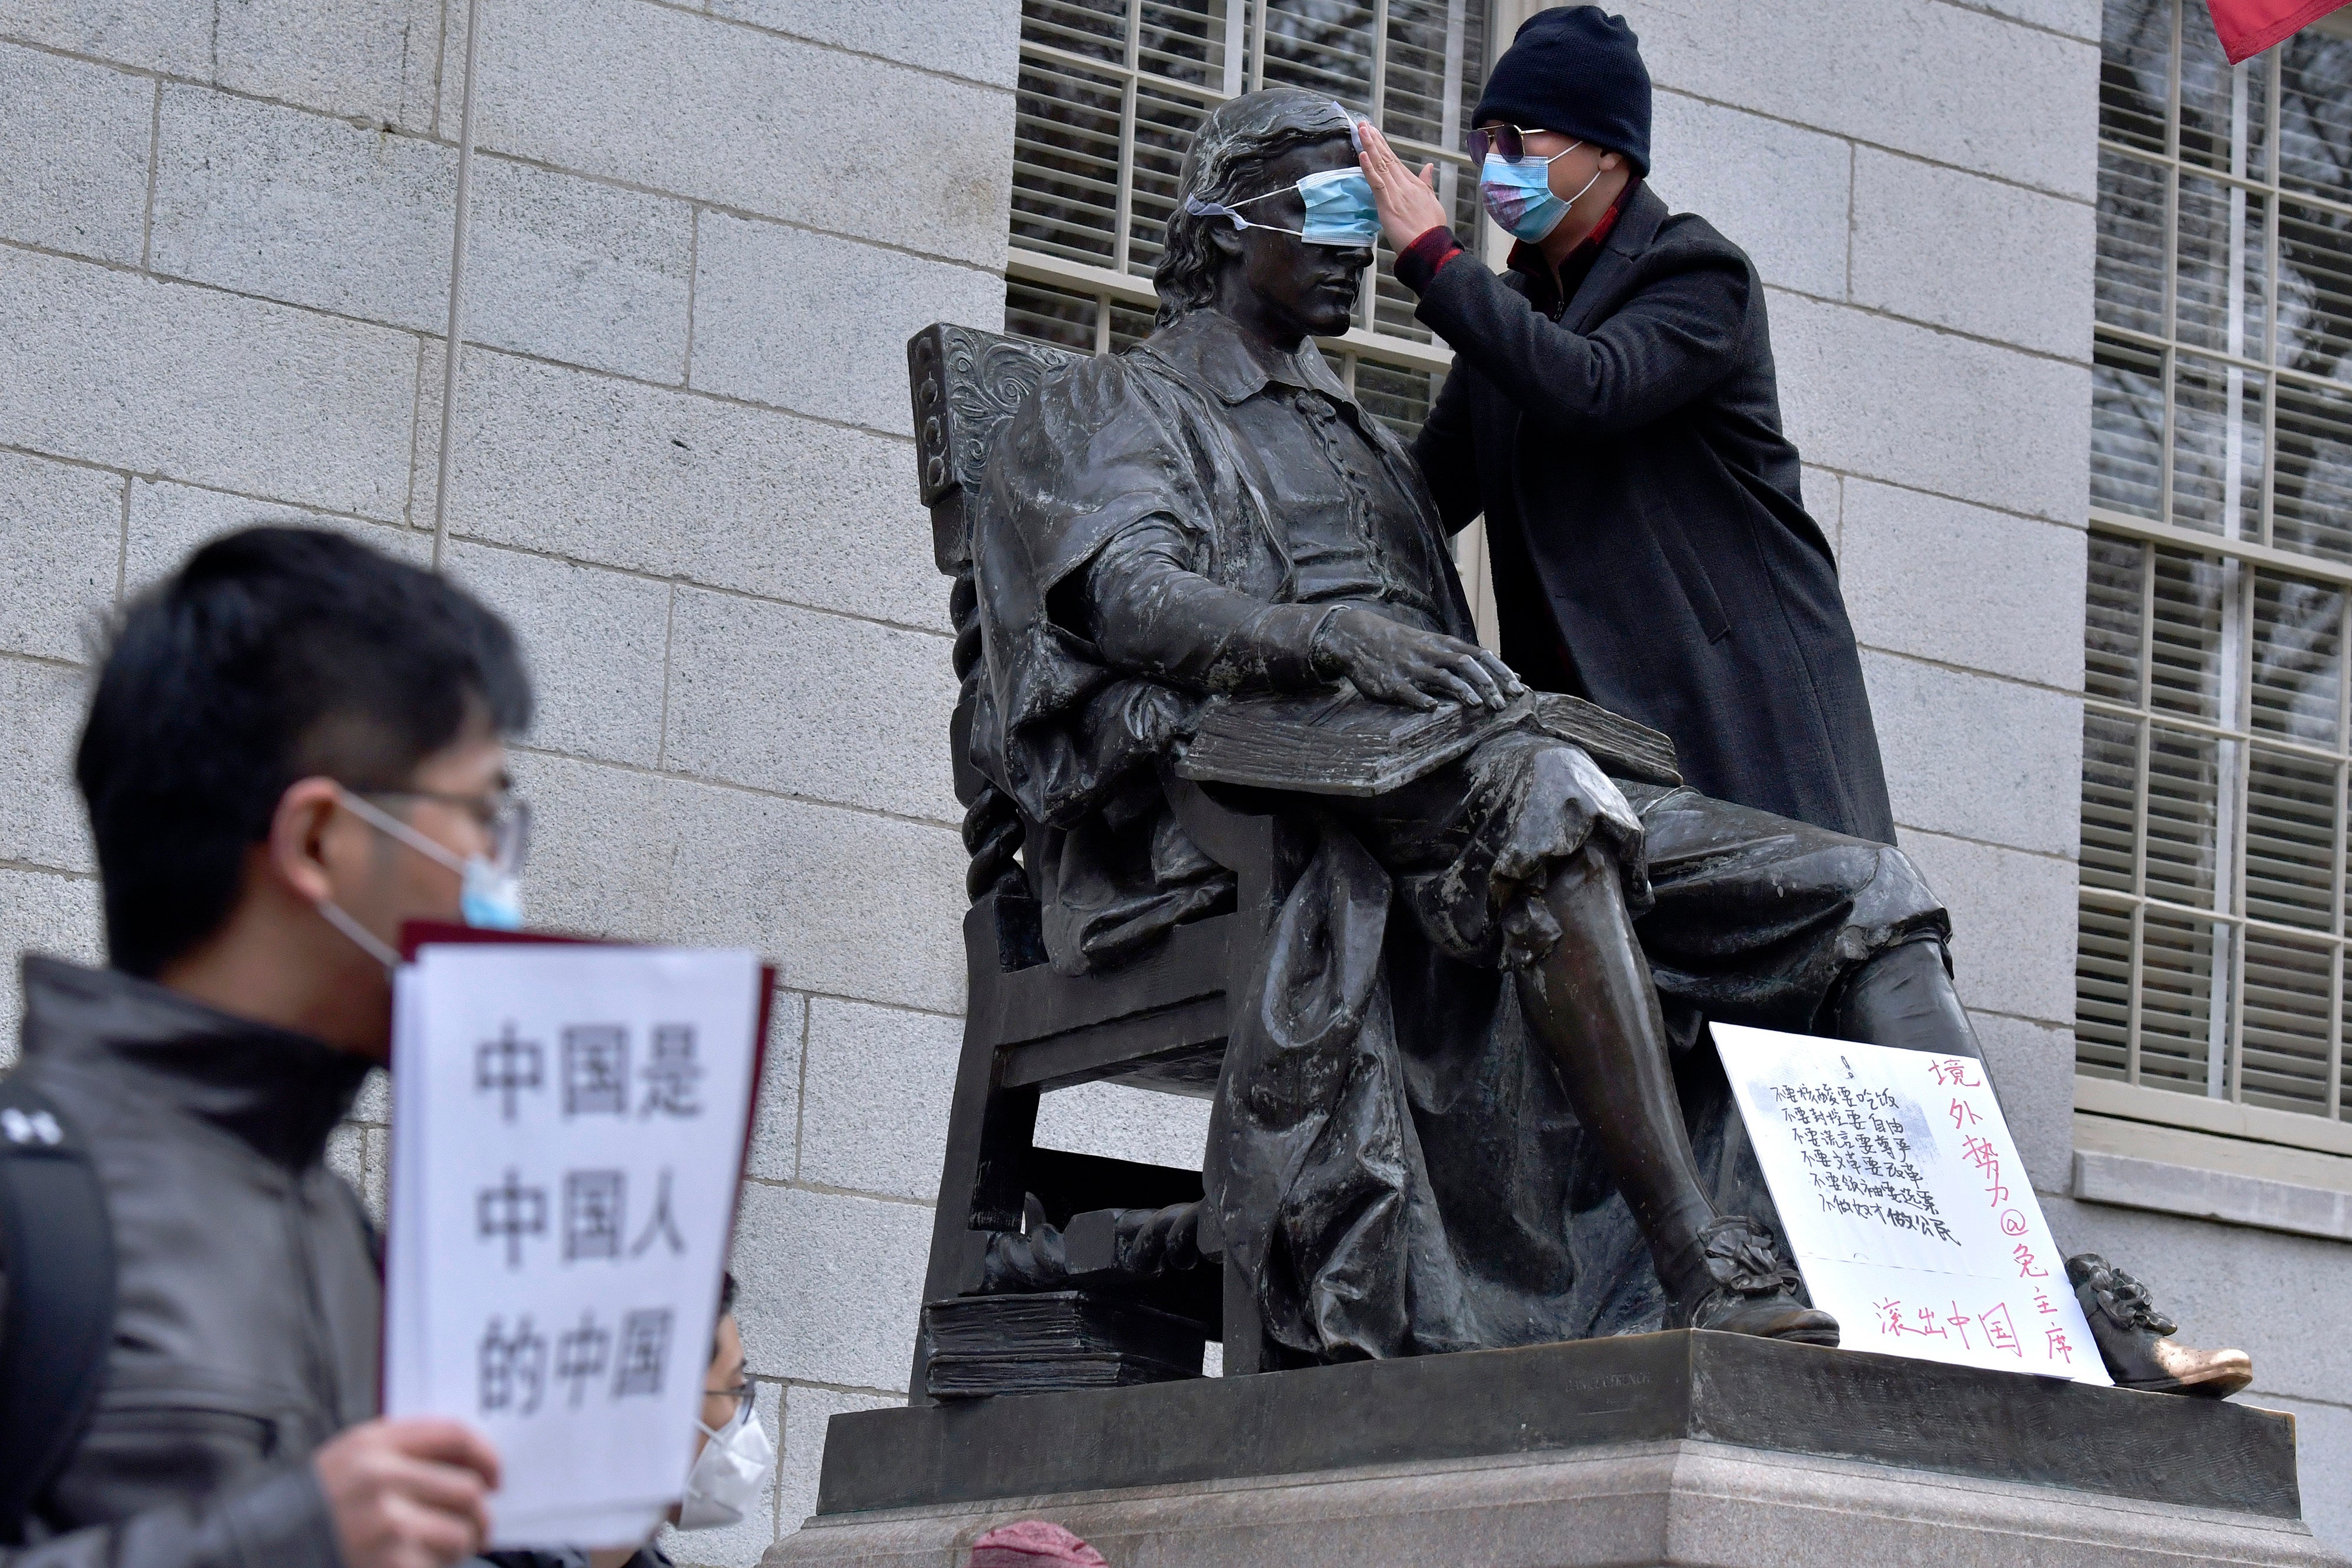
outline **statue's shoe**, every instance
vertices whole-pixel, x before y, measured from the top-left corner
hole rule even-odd
[[[2084,1253],[2066,1260],[2066,1270],[2109,1374],[2120,1387],[2215,1398],[2225,1397],[2246,1387],[2253,1378],[2250,1355],[2242,1349],[2201,1350],[2176,1341],[2177,1323],[2153,1307],[2144,1284],[2096,1254]]]
[[[1688,1327],[1785,1340],[1832,1348],[1840,1343],[1840,1329],[1835,1317],[1825,1312],[1804,1305],[1785,1291],[1757,1296],[1721,1289],[1710,1292],[1687,1316]]]
[[[1679,1315],[1683,1326],[1835,1347],[1841,1339],[1835,1317],[1799,1300],[1800,1276],[1785,1260],[1769,1229],[1743,1217],[1727,1215],[1703,1228],[1690,1250],[1696,1254],[1684,1271],[1687,1282]]]

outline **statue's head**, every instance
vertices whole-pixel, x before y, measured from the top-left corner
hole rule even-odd
[[[1229,99],[1207,117],[1185,158],[1163,255],[1153,275],[1161,327],[1215,301],[1229,275],[1268,313],[1318,336],[1345,333],[1372,252],[1369,244],[1339,246],[1307,243],[1293,233],[1305,225],[1304,202],[1294,185],[1305,175],[1358,167],[1348,118],[1332,99],[1296,88],[1276,88]],[[1229,216],[1190,210],[1205,204],[1239,209],[1252,226],[1237,228]]]

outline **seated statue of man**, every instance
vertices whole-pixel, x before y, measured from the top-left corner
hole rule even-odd
[[[1294,822],[1311,842],[1267,936],[1226,1051],[1204,1176],[1228,1264],[1255,1281],[1273,1365],[1518,1344],[1672,1324],[1835,1344],[1835,1320],[1805,1302],[1711,1051],[1693,1049],[1703,1017],[1981,1059],[1947,973],[1948,916],[1900,852],[1672,787],[1612,780],[1585,751],[1531,716],[1402,787],[1369,798],[1261,792],[1247,803]],[[1363,702],[1513,707],[1521,684],[1475,636],[1436,511],[1407,452],[1338,380],[1313,340],[1347,331],[1376,229],[1340,189],[1357,166],[1346,111],[1312,93],[1277,89],[1229,100],[1208,117],[1186,159],[1156,281],[1158,329],[1137,347],[1052,373],[999,435],[971,522],[984,658],[970,755],[1018,807],[1051,962],[1072,973],[1122,963],[1178,923],[1231,906],[1234,879],[1189,839],[1171,804],[1170,769],[1210,697],[1350,685]]]

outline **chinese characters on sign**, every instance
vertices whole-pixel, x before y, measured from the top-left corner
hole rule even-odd
[[[753,955],[548,944],[428,946],[395,981],[392,1220],[388,1266],[386,1408],[392,1413],[457,1416],[479,1427],[500,1450],[505,1481],[493,1502],[494,1544],[616,1545],[639,1540],[678,1495],[686,1474],[750,1108],[761,980]]]
[[[2074,1296],[2065,1288],[2058,1253],[1979,1061],[1715,1024],[1712,1030],[1794,1255],[1814,1302],[1840,1319],[1843,1347],[2107,1383]]]
[[[1890,1092],[1853,1090],[1849,1085],[1772,1084],[1777,1109],[1790,1128],[1811,1190],[1824,1210],[1958,1244],[1937,1212],[1935,1199],[1923,1186]]]
[[[566,1118],[600,1114],[627,1115],[629,1101],[629,1030],[621,1024],[565,1025],[562,1029],[562,1114]],[[703,1113],[693,1089],[704,1071],[697,1059],[695,1027],[688,1022],[655,1025],[651,1051],[640,1074],[645,1093],[639,1115],[696,1118]],[[519,1036],[510,1018],[495,1036],[476,1045],[474,1086],[478,1093],[494,1098],[503,1122],[512,1124],[527,1097],[546,1088],[541,1043]]]

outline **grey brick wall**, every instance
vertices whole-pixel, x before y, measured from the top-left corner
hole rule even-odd
[[[742,1529],[677,1538],[681,1563],[745,1564],[811,1510],[825,1418],[902,1396],[961,1002],[961,854],[942,737],[952,695],[944,600],[915,493],[902,342],[929,319],[1000,324],[1017,7],[1013,0],[745,1],[689,7],[640,0],[485,0],[447,565],[520,629],[545,699],[519,768],[542,821],[527,883],[534,921],[625,937],[758,946],[784,974],[737,1250],[751,1366],[784,1456],[767,1509]],[[14,1051],[17,949],[100,956],[91,860],[68,772],[93,618],[215,534],[262,517],[312,520],[421,560],[431,549],[457,163],[465,0],[0,0],[0,1062]],[[382,1202],[388,1103],[379,1077],[333,1152],[373,1203]]]
[[[686,1563],[743,1564],[810,1511],[825,1418],[901,1396],[961,1002],[961,864],[942,737],[951,697],[943,595],[913,489],[901,343],[927,319],[1000,323],[1018,0],[483,0],[463,371],[452,428],[449,566],[521,629],[545,698],[520,770],[541,818],[529,883],[535,921],[621,936],[758,946],[784,974],[738,1239],[747,1347],[783,1461],[767,1516],[673,1543]],[[1748,246],[1763,270],[1809,500],[1840,549],[1906,843],[1955,908],[1961,988],[1995,1057],[2022,1148],[2062,1236],[2139,1260],[2200,1334],[2255,1349],[2263,1399],[2305,1416],[2307,1500],[2320,1525],[2352,1539],[2352,1372],[2329,1332],[2348,1271],[2343,1247],[2070,1203],[2070,1114],[2098,0],[1622,0],[1657,77],[1656,188]],[[215,533],[260,517],[306,517],[423,559],[434,520],[465,0],[0,0],[0,946],[98,957],[95,883],[66,764],[82,698],[89,618]],[[1198,1105],[1076,1091],[1048,1098],[1043,1138],[1179,1163],[1199,1156]],[[386,1104],[378,1081],[335,1157],[380,1202]],[[14,1048],[14,966],[0,981],[0,1061]]]

